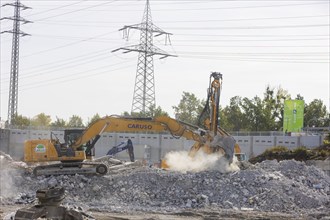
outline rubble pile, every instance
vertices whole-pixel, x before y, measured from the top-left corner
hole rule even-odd
[[[15,161],[11,156],[7,154],[2,151],[0,151],[0,163],[1,167],[5,167],[20,168],[29,169],[28,165],[24,162],[20,161]]]
[[[79,206],[88,209],[129,212],[134,211],[177,211],[194,208],[216,208],[236,210],[248,210],[295,213],[328,212],[330,208],[330,178],[321,170],[313,166],[306,166],[304,162],[299,162],[292,160],[278,162],[274,161],[265,161],[248,167],[247,169],[229,173],[222,173],[218,171],[189,172],[183,173],[152,168],[133,163],[129,165],[119,164],[111,167],[109,174],[102,176],[89,176],[79,175],[69,176],[63,175],[59,176],[35,177],[31,174],[26,172],[13,173],[11,182],[16,194],[5,197],[1,195],[1,204],[32,203],[36,189],[54,186],[61,186],[65,188],[67,195],[64,203]],[[115,166],[120,166],[115,173]]]

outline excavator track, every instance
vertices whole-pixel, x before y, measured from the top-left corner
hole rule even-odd
[[[33,173],[35,176],[48,175],[66,175],[85,174],[104,175],[107,173],[108,169],[106,165],[102,163],[86,162],[63,162],[61,163],[52,164],[48,165],[44,165],[38,166],[34,168]]]

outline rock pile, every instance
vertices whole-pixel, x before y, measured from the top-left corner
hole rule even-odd
[[[135,166],[128,169],[123,169],[119,172],[111,172],[105,176],[85,176],[81,175],[69,176],[35,177],[28,173],[20,171],[12,175],[12,187],[16,192],[15,196],[2,197],[1,204],[30,203],[33,195],[37,189],[52,186],[63,186],[66,190],[67,195],[64,203],[93,209],[130,212],[131,211],[176,211],[194,208],[215,208],[295,213],[330,212],[330,178],[321,170],[313,166],[306,166],[304,162],[299,162],[292,160],[278,162],[274,160],[252,165],[246,169],[230,173],[223,173],[216,171],[191,172],[183,173],[141,166]]]

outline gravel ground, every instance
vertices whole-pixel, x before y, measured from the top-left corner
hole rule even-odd
[[[88,176],[80,175],[68,176],[64,175],[43,177],[34,177],[24,164],[11,160],[11,158],[0,155],[1,168],[0,172],[1,176],[0,213],[2,218],[18,206],[31,206],[36,203],[35,194],[37,189],[60,185],[66,189],[66,197],[62,204],[69,207],[78,207],[90,213],[97,219],[226,219],[330,219],[330,178],[321,170],[313,166],[306,166],[304,162],[299,162],[292,160],[278,162],[274,160],[261,162],[255,165],[245,164],[244,169],[227,173],[223,173],[216,170],[196,172],[189,172],[167,171],[156,168],[143,166],[138,163],[130,163],[113,166],[109,173],[104,176]]]

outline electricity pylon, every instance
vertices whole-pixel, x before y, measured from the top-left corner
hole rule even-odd
[[[135,52],[139,52],[135,84],[132,106],[131,113],[141,113],[145,114],[148,109],[152,106],[156,106],[155,97],[155,86],[154,73],[153,56],[157,55],[161,56],[160,60],[169,56],[173,56],[153,45],[153,41],[154,33],[156,38],[156,36],[165,35],[165,39],[170,41],[169,36],[172,34],[162,30],[153,24],[152,20],[150,7],[149,0],[147,0],[142,21],[140,24],[130,25],[125,26],[118,31],[124,31],[124,37],[128,39],[129,35],[129,29],[135,29],[140,30],[140,44],[124,47],[119,48],[112,51],[113,52],[120,50],[125,51],[122,53]]]
[[[12,126],[13,120],[17,115],[18,95],[18,83],[19,61],[19,40],[20,36],[25,36],[30,35],[25,33],[20,30],[20,22],[27,23],[31,23],[20,16],[20,11],[23,10],[30,9],[30,7],[27,7],[19,2],[19,0],[17,0],[13,3],[8,3],[1,6],[14,6],[14,17],[4,17],[0,19],[3,20],[7,19],[9,20],[13,20],[13,29],[8,31],[2,31],[0,34],[5,33],[13,33],[12,44],[11,66],[10,79],[9,95],[8,106],[8,123]]]

